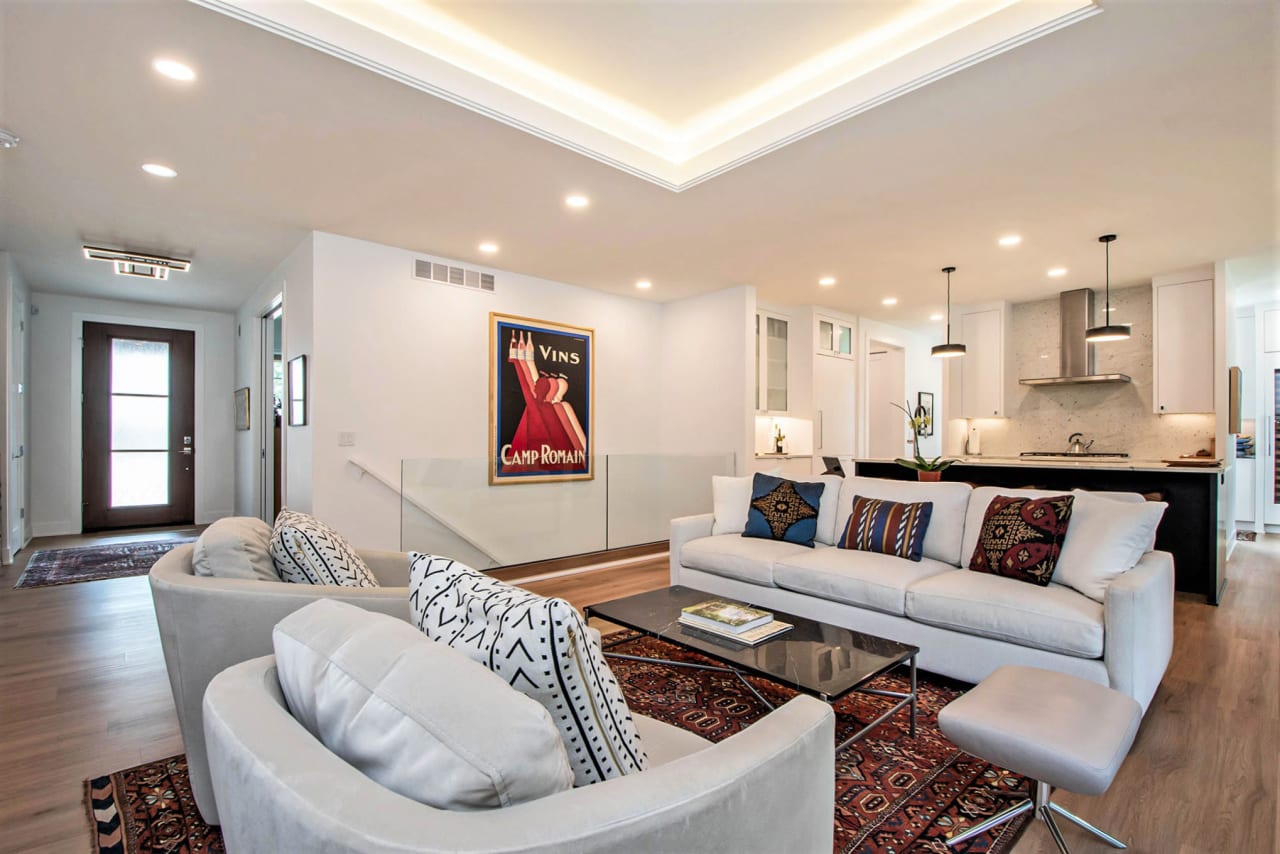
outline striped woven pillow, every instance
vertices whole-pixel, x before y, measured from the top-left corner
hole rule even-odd
[[[901,557],[914,561],[921,561],[923,540],[932,514],[933,502],[902,503],[859,496],[854,496],[853,508],[843,534],[837,544],[839,548],[868,551]]]

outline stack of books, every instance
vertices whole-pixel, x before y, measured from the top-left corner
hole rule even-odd
[[[684,626],[707,632],[751,646],[755,645],[791,629],[791,624],[775,620],[772,613],[729,601],[719,600],[709,600],[682,609],[679,621]]]

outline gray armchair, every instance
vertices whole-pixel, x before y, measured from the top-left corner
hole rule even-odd
[[[518,852],[601,854],[686,851],[739,853],[748,851],[830,852],[833,843],[834,717],[828,704],[800,695],[740,733],[715,745],[681,729],[641,716],[635,717],[650,760],[648,770],[497,810],[453,812],[422,805],[386,789],[329,751],[290,715],[277,679],[273,655],[236,665],[213,678],[204,699],[204,726],[214,787],[223,818],[222,829],[228,852],[306,851],[419,854]]]
[[[201,705],[206,688],[215,675],[231,665],[272,653],[272,629],[281,619],[320,597],[337,599],[363,608],[408,620],[408,556],[402,552],[358,551],[382,586],[377,588],[353,588],[196,576],[192,568],[193,545],[187,544],[170,551],[153,566],[149,577],[166,665],[188,761],[193,796],[205,822],[219,824],[219,816],[208,768]]]

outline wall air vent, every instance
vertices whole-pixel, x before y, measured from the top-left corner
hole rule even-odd
[[[158,280],[167,280],[170,271],[188,272],[192,263],[187,260],[94,246],[85,245],[82,248],[85,259],[111,262],[117,275]]]
[[[430,281],[492,293],[496,290],[496,280],[492,274],[434,262],[422,259],[414,259],[413,278],[424,281]]]

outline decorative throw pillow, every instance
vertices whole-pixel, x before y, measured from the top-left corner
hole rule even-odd
[[[292,716],[335,754],[383,786],[407,798],[447,811],[506,807],[570,789],[574,780],[559,732],[543,705],[513,690],[498,677],[460,652],[431,640],[403,620],[323,597],[284,618],[272,629],[277,677]]]
[[[270,554],[271,526],[256,517],[226,517],[215,521],[201,534],[194,547],[192,564],[194,575],[251,580],[281,581]]]
[[[997,496],[992,499],[985,513],[977,544],[969,565],[971,570],[999,575],[1044,586],[1051,581],[1070,522],[1074,498],[1071,494],[1043,498]]]
[[[712,476],[713,509],[714,517],[711,535],[732,534],[741,534],[745,527],[751,498],[752,480],[750,476],[740,477]]]
[[[797,482],[758,473],[754,475],[749,512],[743,536],[785,541],[813,548],[824,484]]]
[[[285,509],[279,514],[272,532],[270,550],[272,559],[281,579],[287,582],[356,587],[378,587],[378,582],[368,567],[346,540],[334,530],[310,515]]]
[[[428,554],[410,553],[409,596],[412,622],[429,637],[461,651],[546,708],[560,732],[578,787],[644,770],[646,758],[634,720],[598,643],[578,611],[563,599],[549,599],[502,582],[452,560]]]
[[[905,558],[912,561],[921,561],[923,540],[932,514],[933,502],[905,503],[855,496],[851,513],[843,535],[837,543],[838,548],[868,551]]]
[[[1061,554],[1053,581],[1069,586],[1086,596],[1099,602],[1104,602],[1107,588],[1113,580],[1134,567],[1146,552],[1152,548],[1156,531],[1168,505],[1164,502],[1142,500],[1141,496],[1132,493],[1133,499],[1118,498],[1116,494],[1075,491],[1070,530],[1063,543]]]

